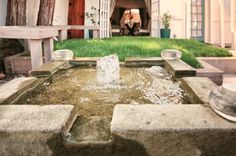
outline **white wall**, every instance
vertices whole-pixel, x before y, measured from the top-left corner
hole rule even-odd
[[[7,6],[7,0],[0,0],[0,26],[4,26],[6,21]]]
[[[176,38],[186,38],[187,34],[186,29],[186,5],[185,0],[164,0],[160,1],[160,15],[162,16],[164,13],[169,12],[173,17],[172,21],[171,22],[170,29],[171,27],[171,37],[172,39],[175,35]],[[163,28],[163,24],[161,24],[161,28]],[[190,20],[189,18],[188,20]]]
[[[205,16],[207,17],[209,16],[211,17],[207,18],[205,26],[205,34],[206,42],[212,44],[219,45],[220,43],[220,9],[218,0],[211,0],[210,6],[209,6],[205,8],[206,12]],[[225,34],[225,43],[227,44],[231,44],[232,40],[232,36],[230,25],[231,24],[230,17],[230,0],[224,0],[224,11],[225,9],[224,15],[225,20],[224,23],[225,30],[224,28]],[[236,17],[236,13],[235,11],[235,15]]]
[[[85,13],[88,12],[92,13],[90,12],[92,12],[91,7],[93,6],[98,9],[99,9],[99,0],[85,0]],[[84,20],[85,26],[94,26],[94,25],[91,21],[89,18],[88,20],[85,16],[85,22]],[[89,38],[88,30],[84,31],[85,34],[84,35],[85,38]],[[99,15],[97,15],[97,21],[99,21]]]
[[[230,19],[231,21],[230,12],[231,10],[229,9],[231,8],[230,5],[230,0],[224,0],[225,2],[225,10],[224,8],[225,12],[225,17],[224,15],[225,19],[225,29],[226,27],[225,32],[225,41],[226,45],[228,42],[228,44],[231,43],[232,38],[231,33],[231,28],[230,30],[231,26],[231,22]]]

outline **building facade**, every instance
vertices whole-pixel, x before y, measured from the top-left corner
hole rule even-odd
[[[149,13],[150,19],[150,24],[149,31],[151,36],[158,37],[160,36],[160,29],[164,27],[161,22],[161,17],[164,13],[169,12],[173,18],[171,21],[171,38],[195,39],[207,43],[222,46],[220,47],[230,46],[235,47],[236,37],[235,33],[236,27],[236,0],[124,0],[84,0],[83,12],[91,12],[92,7],[100,9],[100,16],[96,18],[100,24],[102,37],[109,37],[111,29],[110,28],[110,19],[116,7],[124,5],[128,8],[146,8]],[[69,6],[74,4],[69,0],[56,0],[55,12],[54,13],[53,25],[67,25],[69,17],[74,15],[69,13]],[[40,0],[27,0],[27,25],[36,25],[38,9]],[[7,0],[0,0],[0,26],[5,24]],[[84,18],[84,25],[91,26],[95,25],[91,21],[91,19]],[[88,38],[88,32],[85,32],[84,38]]]

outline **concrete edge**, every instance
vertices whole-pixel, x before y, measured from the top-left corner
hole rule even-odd
[[[125,60],[124,64],[126,68],[127,67],[133,67],[148,66],[164,66],[164,62],[166,62],[160,57],[149,57],[151,58],[143,57],[126,57]]]
[[[25,97],[26,96],[30,96],[28,95],[35,91],[38,87],[41,87],[44,82],[49,80],[50,78],[51,77],[46,77],[44,78],[38,78],[36,79],[32,82],[28,84],[15,93],[13,94],[8,98],[1,103],[0,102],[1,106],[3,104],[17,104],[18,100],[20,100],[20,99]]]

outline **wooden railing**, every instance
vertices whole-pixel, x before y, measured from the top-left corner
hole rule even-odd
[[[58,37],[59,41],[62,41],[66,39],[62,37],[64,36],[63,35],[65,31],[70,30],[93,30],[93,38],[99,38],[99,32],[100,28],[97,26],[90,26],[74,25],[59,25],[55,26],[51,26],[53,27],[57,29],[58,29]]]
[[[28,46],[31,56],[31,58],[32,68],[36,68],[43,64],[43,63],[47,63],[53,59],[52,55],[54,47],[53,42],[53,38],[57,36],[59,36],[59,40],[63,40],[62,35],[63,31],[72,30],[70,29],[83,30],[93,30],[94,39],[99,37],[99,27],[95,27],[76,25],[67,25],[63,26],[61,25],[59,26],[0,26],[0,38],[15,39],[23,39],[28,40]],[[41,49],[44,49],[44,57],[45,59],[43,61],[43,50]],[[42,42],[44,43],[42,48]]]

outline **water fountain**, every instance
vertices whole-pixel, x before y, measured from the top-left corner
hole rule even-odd
[[[120,68],[118,56],[115,54],[113,55],[106,56],[102,58],[97,60],[97,67],[96,65],[97,71],[97,80],[99,84],[104,85],[115,85],[119,83],[120,75]]]
[[[77,61],[82,61],[70,68],[65,68],[60,65],[55,73],[46,79],[39,77],[33,83],[19,90],[19,97],[14,93],[10,98],[6,100],[5,104],[11,104],[15,103],[23,105],[27,104],[32,105],[48,105],[52,108],[56,105],[74,105],[74,121],[70,124],[65,123],[66,128],[62,128],[62,132],[57,131],[55,139],[50,140],[56,148],[51,150],[57,151],[64,148],[69,155],[75,154],[76,155],[86,155],[85,152],[92,153],[87,155],[105,155],[98,152],[108,151],[118,155],[123,155],[127,154],[126,150],[134,155],[141,155],[136,149],[140,147],[144,147],[153,155],[158,155],[160,151],[174,153],[173,151],[181,149],[185,152],[193,151],[212,154],[212,148],[215,155],[231,155],[227,153],[235,153],[235,126],[231,123],[213,114],[211,109],[201,104],[207,104],[208,100],[206,95],[211,89],[217,87],[208,79],[195,77],[191,73],[190,77],[185,77],[181,79],[175,79],[173,72],[176,66],[176,61],[181,64],[181,72],[186,73],[186,68],[182,66],[179,53],[169,51],[162,54],[164,61],[159,58],[141,59],[134,60],[130,59],[132,63],[136,62],[139,64],[131,67],[127,60],[120,68],[118,58],[116,55],[107,56],[98,60],[94,59],[92,63],[88,64],[92,59],[83,59]],[[235,99],[236,85],[229,84],[213,90],[211,94],[210,103],[213,109],[218,113],[233,121],[235,118]],[[72,58],[59,52],[56,60],[67,59]],[[10,147],[12,143],[12,136],[18,138],[14,133],[8,138]],[[38,140],[38,138],[25,138],[30,143],[34,139]],[[162,145],[163,140],[167,142],[168,148]],[[42,114],[41,111],[35,110],[34,114]],[[227,147],[231,151],[227,152],[223,147]],[[13,120],[9,120],[9,124],[15,123]],[[39,133],[35,130],[31,135]],[[51,113],[45,115],[51,117]],[[93,66],[97,62],[97,67]],[[187,71],[192,71],[192,69],[187,69]],[[63,137],[61,141],[57,139]],[[23,115],[23,119],[22,124],[25,120]]]

